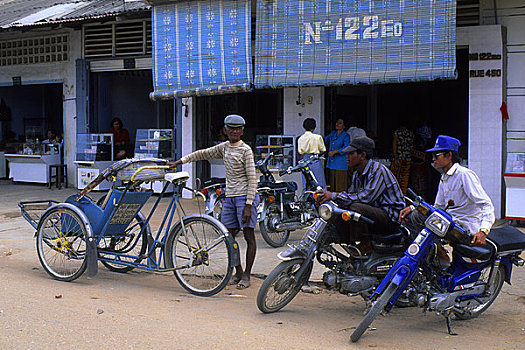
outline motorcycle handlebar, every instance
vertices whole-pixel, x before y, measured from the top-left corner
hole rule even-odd
[[[286,169],[279,172],[279,175],[282,176],[286,174],[289,174],[293,172],[298,171],[315,161],[317,160],[321,160],[326,159],[318,154],[311,156],[308,160],[302,161],[304,160],[299,161],[297,165],[295,166],[291,166]]]
[[[407,193],[409,197],[409,198],[413,200],[417,198],[417,194],[410,188],[407,188]]]

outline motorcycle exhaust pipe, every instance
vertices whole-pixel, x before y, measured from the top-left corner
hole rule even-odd
[[[278,224],[275,226],[275,230],[279,232],[288,230],[292,231],[293,230],[302,229],[310,225],[300,223],[298,222],[292,222],[290,223],[282,223]]]

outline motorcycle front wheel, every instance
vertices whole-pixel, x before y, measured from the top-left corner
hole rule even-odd
[[[357,327],[351,336],[351,342],[357,342],[368,327],[373,321],[384,309],[387,304],[399,287],[391,282],[375,302],[372,305],[370,309],[361,322]]]
[[[274,248],[282,247],[287,241],[289,237],[290,232],[289,230],[281,231],[276,231],[271,229],[269,224],[271,221],[276,219],[280,221],[281,212],[279,204],[275,203],[271,203],[266,209],[266,214],[265,219],[259,222],[259,227],[263,238],[267,244]]]
[[[311,261],[307,262],[309,265],[300,280],[295,279],[296,274],[305,262],[305,259],[295,259],[281,262],[266,278],[260,288],[257,297],[257,305],[260,311],[264,313],[272,313],[278,311],[289,303],[297,294],[303,285],[307,282],[312,270],[313,262]]]

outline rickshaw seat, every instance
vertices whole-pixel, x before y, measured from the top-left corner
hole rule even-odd
[[[179,181],[185,181],[189,179],[189,173],[184,171],[180,171],[182,172],[166,173],[164,177],[165,180],[173,183]]]

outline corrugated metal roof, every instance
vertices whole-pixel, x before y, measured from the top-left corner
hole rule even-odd
[[[113,16],[120,14],[145,11],[149,10],[151,6],[140,0],[64,0],[0,0],[0,27],[3,28],[28,26],[45,24],[66,22]]]

